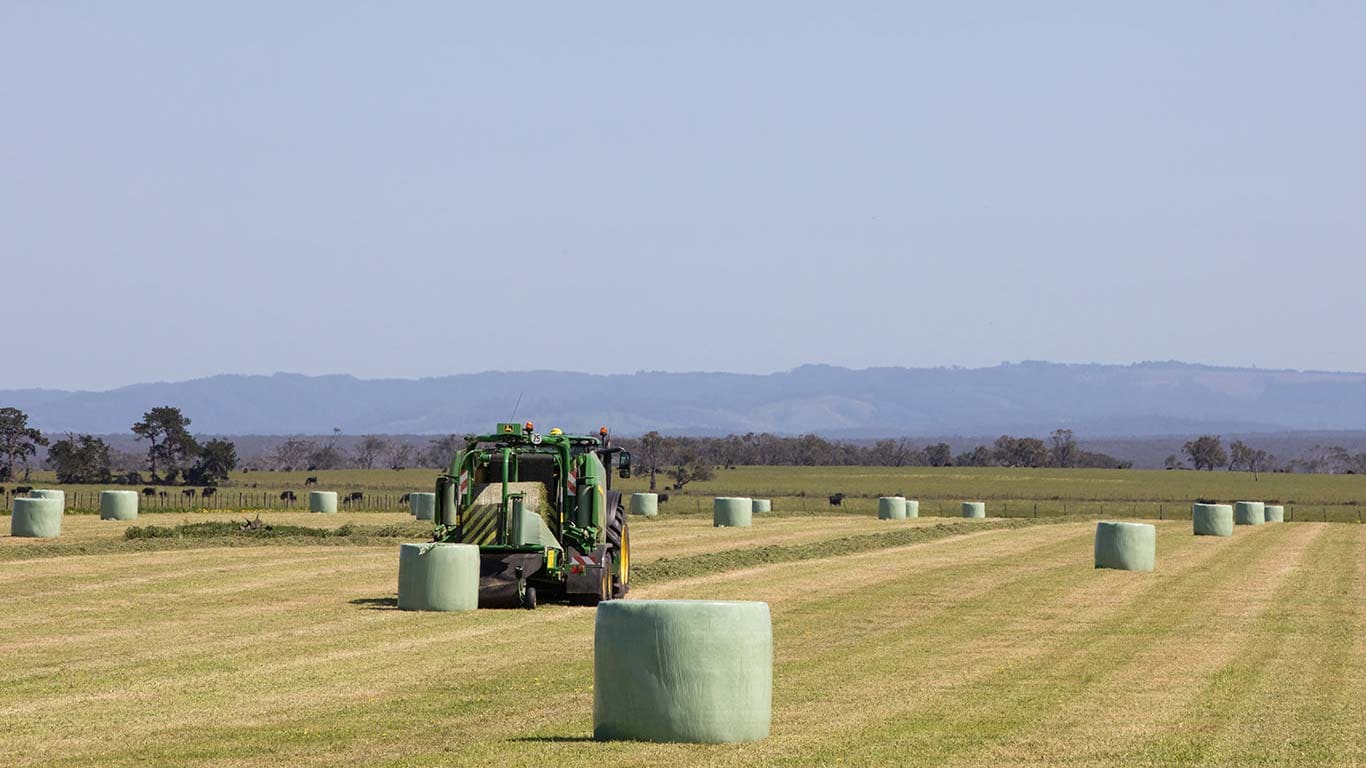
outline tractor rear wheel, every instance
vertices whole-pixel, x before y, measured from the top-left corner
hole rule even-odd
[[[615,506],[609,511],[609,520],[605,536],[609,554],[611,555],[615,564],[614,572],[612,573],[610,594],[613,599],[623,598],[630,589],[630,537],[626,513],[620,496],[616,495]]]

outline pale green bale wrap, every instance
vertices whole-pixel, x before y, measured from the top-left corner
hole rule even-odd
[[[398,585],[398,607],[403,610],[420,611],[469,611],[477,609],[480,566],[479,547],[469,544],[412,543],[400,545]]]
[[[512,527],[512,544],[519,546],[532,546],[560,548],[560,544],[554,537],[543,516],[533,509],[526,506],[524,502],[513,502],[511,515]]]
[[[906,518],[905,501],[904,497],[896,496],[891,497],[880,497],[878,501],[878,519],[891,520],[901,520]]]
[[[315,513],[337,513],[337,508],[338,497],[336,492],[326,491],[309,491],[309,511]]]
[[[907,518],[919,518],[919,504],[918,500],[913,500],[907,499],[905,502],[905,512]]]
[[[745,497],[718,497],[714,499],[713,512],[713,519],[714,527],[751,527],[753,510],[752,499]]]
[[[1240,501],[1235,504],[1235,525],[1261,525],[1265,523],[1265,506],[1263,502]]]
[[[418,520],[428,521],[434,519],[436,504],[436,494],[432,492],[414,492],[409,494],[410,513]]]
[[[63,514],[62,502],[55,498],[31,498],[16,497],[13,502],[10,530],[11,537],[54,538],[60,536]]]
[[[124,521],[137,519],[139,499],[137,492],[126,490],[106,490],[99,493],[100,520],[117,520]]]
[[[985,503],[979,502],[964,502],[962,505],[962,517],[967,518],[986,518],[986,507]]]
[[[764,513],[771,512],[771,500],[767,499],[752,499],[752,513]]]
[[[1155,568],[1156,528],[1149,524],[1124,522],[1098,522],[1096,530],[1094,550],[1096,568],[1106,568],[1133,571],[1151,571]]]
[[[647,517],[656,517],[658,514],[658,495],[655,493],[632,493],[630,499],[630,514]]]
[[[66,508],[65,501],[65,494],[63,490],[55,489],[34,489],[29,492],[28,496],[31,498],[41,498],[59,501],[59,506],[64,510]]]
[[[1284,505],[1265,505],[1264,510],[1265,522],[1269,523],[1276,522],[1284,522]]]
[[[1234,511],[1232,505],[1198,503],[1193,505],[1192,510],[1193,530],[1195,535],[1231,536],[1234,528]]]
[[[657,742],[726,743],[755,741],[768,737],[771,723],[773,655],[771,617],[766,602],[631,600],[600,603],[596,613],[594,659],[594,738],[601,740],[633,740]]]

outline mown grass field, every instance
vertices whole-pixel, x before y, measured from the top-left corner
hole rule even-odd
[[[957,516],[960,501],[987,501],[990,515],[1017,517],[1065,515],[1160,518],[1189,516],[1189,504],[1198,497],[1229,501],[1245,499],[1283,502],[1298,519],[1360,522],[1366,511],[1366,475],[1253,474],[1227,471],[1067,470],[985,468],[780,467],[741,467],[717,470],[714,480],[688,484],[682,493],[674,492],[664,510],[672,515],[710,514],[710,498],[719,495],[748,495],[773,498],[778,514],[867,514],[875,509],[877,495],[902,494],[922,501],[921,514]],[[364,501],[349,508],[359,511],[396,511],[403,493],[433,489],[437,471],[412,469],[397,471],[383,469],[304,472],[240,472],[209,502],[177,498],[178,489],[168,488],[169,500],[143,505],[147,512],[157,512],[162,503],[180,509],[271,509],[281,506],[278,496],[282,490],[294,490],[300,499],[292,508],[307,507],[305,478],[316,475],[319,489],[363,493]],[[89,512],[95,509],[99,486],[52,486],[50,474],[38,473],[28,485],[63,488]],[[646,490],[648,479],[639,476],[614,482],[625,491]],[[826,498],[835,492],[849,495],[841,508],[830,508]],[[661,491],[668,491],[663,475],[658,484]]]
[[[59,542],[0,540],[0,766],[550,765],[1356,765],[1366,760],[1365,526],[1304,522],[1238,529],[1232,538],[1192,537],[1188,522],[1158,521],[1158,571],[1146,574],[1094,570],[1090,559],[1094,522],[1074,519],[886,522],[847,513],[833,516],[793,514],[762,519],[751,529],[716,529],[696,514],[632,521],[638,578],[632,597],[762,599],[773,607],[775,655],[773,736],[756,744],[715,746],[591,742],[593,609],[550,606],[536,610],[419,615],[395,610],[396,544],[316,545],[300,539],[243,548],[211,544],[143,551],[122,539],[125,524],[72,515]],[[409,526],[402,514],[264,514],[277,525]],[[163,525],[231,518],[223,513],[147,516],[137,523]],[[42,557],[44,546],[78,546],[86,553]]]

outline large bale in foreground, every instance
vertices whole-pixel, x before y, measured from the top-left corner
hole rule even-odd
[[[106,490],[99,493],[100,520],[117,520],[124,521],[137,519],[139,499],[137,492],[128,490]]]
[[[1235,525],[1262,525],[1265,521],[1265,506],[1263,502],[1240,501],[1235,504]]]
[[[659,742],[726,743],[754,741],[768,737],[771,719],[773,655],[771,620],[766,602],[632,600],[604,602],[597,607],[594,655],[594,738],[601,740],[633,740]]]
[[[985,503],[979,502],[964,502],[962,505],[962,517],[967,518],[986,518],[986,507]]]
[[[1222,504],[1195,503],[1192,508],[1193,531],[1195,535],[1232,536],[1234,524],[1234,511],[1232,505]]]
[[[745,497],[718,497],[714,500],[713,521],[715,527],[749,527],[752,523],[752,499]]]
[[[398,585],[398,607],[403,610],[418,611],[469,611],[478,608],[478,591],[480,568],[479,547],[467,544],[424,543],[400,545]]]
[[[630,499],[630,514],[647,517],[656,517],[658,514],[658,495],[655,493],[632,493]]]
[[[1134,571],[1151,571],[1155,568],[1156,528],[1150,524],[1123,522],[1098,522],[1096,530],[1094,550],[1095,567]]]
[[[891,520],[900,520],[905,519],[906,515],[905,505],[906,501],[904,497],[896,496],[891,497],[880,497],[878,501],[878,519]]]
[[[1276,522],[1284,522],[1284,505],[1264,505],[1264,514],[1265,522],[1269,523]]]
[[[310,491],[308,496],[309,504],[309,511],[315,513],[336,513],[338,497],[336,492],[326,491]]]
[[[19,497],[14,499],[10,527],[10,535],[16,537],[43,538],[54,538],[60,536],[63,512],[60,500],[53,498],[27,498]]]
[[[906,499],[905,502],[905,512],[907,518],[919,518],[919,500]]]
[[[31,498],[42,498],[57,501],[59,506],[64,510],[66,508],[64,491],[59,489],[34,489],[27,494]]]
[[[432,492],[414,492],[409,494],[410,512],[417,520],[429,521],[434,519],[436,504],[436,494]]]
[[[752,499],[752,513],[764,513],[771,512],[771,499]]]

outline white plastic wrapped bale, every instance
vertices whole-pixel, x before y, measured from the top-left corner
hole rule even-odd
[[[477,609],[480,564],[479,547],[469,544],[414,543],[400,545],[398,584],[398,607],[403,610],[416,611],[468,611]]]
[[[1265,505],[1264,510],[1265,522],[1269,523],[1276,522],[1284,522],[1284,505]]]
[[[632,493],[630,499],[630,514],[647,517],[656,517],[658,514],[658,495],[655,493]]]
[[[1193,535],[1232,536],[1234,524],[1234,511],[1232,505],[1222,504],[1195,503],[1192,509]]]
[[[101,492],[99,498],[100,520],[110,520],[125,521],[137,519],[139,499],[137,491],[121,490],[106,490]]]
[[[919,518],[919,504],[918,500],[907,499],[905,502],[905,508],[906,518]]]
[[[713,519],[714,527],[751,527],[753,509],[752,500],[747,497],[718,497],[714,499],[713,512]]]
[[[903,520],[906,516],[905,501],[904,497],[896,496],[891,497],[880,497],[878,503],[878,519],[889,520]]]
[[[962,517],[967,518],[986,518],[986,507],[985,503],[979,502],[964,502],[962,505]]]
[[[428,521],[433,520],[436,506],[436,494],[432,492],[414,492],[409,494],[410,513],[418,520]]]
[[[54,538],[60,536],[64,510],[59,499],[51,498],[17,497],[13,501],[10,529],[11,536],[30,538]]]
[[[309,511],[315,513],[337,513],[337,507],[338,497],[336,492],[326,491],[309,491]]]
[[[1235,504],[1235,525],[1261,525],[1265,523],[1265,506],[1263,502],[1241,501]]]
[[[768,737],[771,723],[773,655],[771,620],[768,604],[761,602],[634,600],[601,603],[596,610],[594,657],[594,735],[595,739],[696,743],[730,743],[755,741]]]
[[[1155,568],[1156,528],[1150,524],[1123,522],[1099,522],[1096,529],[1094,551],[1095,567],[1133,571],[1151,571]]]
[[[57,501],[60,506],[64,511],[66,507],[65,500],[65,494],[63,490],[55,489],[34,489],[29,492],[28,496],[32,498],[40,498],[53,500]]]
[[[752,513],[764,513],[771,512],[771,500],[767,499],[752,499]]]

